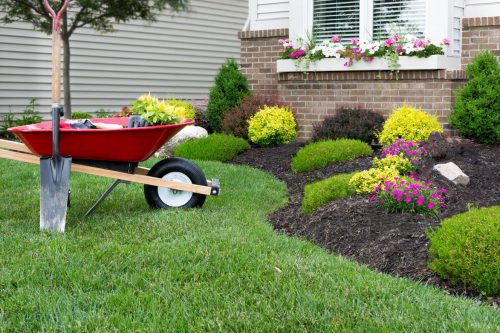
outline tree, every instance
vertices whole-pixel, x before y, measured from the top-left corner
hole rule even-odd
[[[189,0],[71,0],[69,10],[64,14],[61,26],[61,38],[63,46],[63,82],[65,117],[70,118],[71,114],[70,69],[70,38],[76,29],[86,26],[90,27],[99,32],[112,32],[114,23],[126,22],[130,20],[140,19],[146,21],[154,22],[160,12],[166,9],[167,7],[175,11],[186,10]],[[0,0],[0,10],[7,14],[1,19],[5,23],[11,23],[17,21],[31,22],[35,29],[51,35],[52,20],[43,5],[43,0]],[[63,0],[49,1],[56,12],[62,6]]]

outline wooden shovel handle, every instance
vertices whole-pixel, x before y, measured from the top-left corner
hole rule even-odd
[[[52,104],[58,106],[60,103],[61,88],[60,87],[60,79],[61,75],[60,71],[61,57],[61,45],[60,26],[61,18],[63,14],[66,10],[69,4],[69,0],[65,0],[63,5],[60,10],[56,13],[49,5],[48,0],[44,0],[43,4],[46,9],[53,20],[52,28]]]

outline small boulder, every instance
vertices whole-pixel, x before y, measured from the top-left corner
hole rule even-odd
[[[447,162],[449,163],[435,165],[433,169],[434,170],[438,171],[441,175],[457,185],[468,185],[470,181],[469,177],[453,162]]]
[[[176,146],[183,142],[194,139],[206,137],[208,136],[207,130],[202,127],[190,125],[185,127],[174,136],[157,152],[156,156],[168,156],[172,153]]]

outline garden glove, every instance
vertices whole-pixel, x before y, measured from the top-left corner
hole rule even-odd
[[[130,128],[147,127],[151,125],[139,115],[132,115],[130,116],[129,117],[128,126],[126,127]]]

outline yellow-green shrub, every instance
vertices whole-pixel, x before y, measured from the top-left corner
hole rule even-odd
[[[375,187],[381,185],[386,181],[395,179],[393,178],[401,176],[398,170],[393,166],[389,167],[380,168],[372,168],[357,173],[353,175],[349,182],[349,184],[355,187],[357,193],[372,193]]]
[[[423,141],[428,139],[431,132],[444,132],[436,116],[431,116],[420,110],[409,106],[404,106],[395,110],[394,110],[384,124],[382,132],[378,136],[380,143],[385,144],[391,144],[397,137],[412,141]]]
[[[410,172],[415,169],[415,165],[408,159],[404,158],[402,154],[397,155],[389,155],[379,160],[376,156],[373,160],[373,167],[375,168],[382,169],[388,167],[394,167],[401,174],[405,174]]]
[[[286,107],[268,106],[264,106],[264,108],[259,111],[252,117],[249,120],[248,136],[251,141],[257,144],[264,146],[272,144],[283,144],[295,140],[297,133],[295,120],[293,114]]]
[[[165,102],[166,104],[174,107],[176,111],[174,111],[176,115],[182,118],[188,118],[195,119],[195,109],[192,104],[189,103],[184,101],[177,100],[174,98]]]

